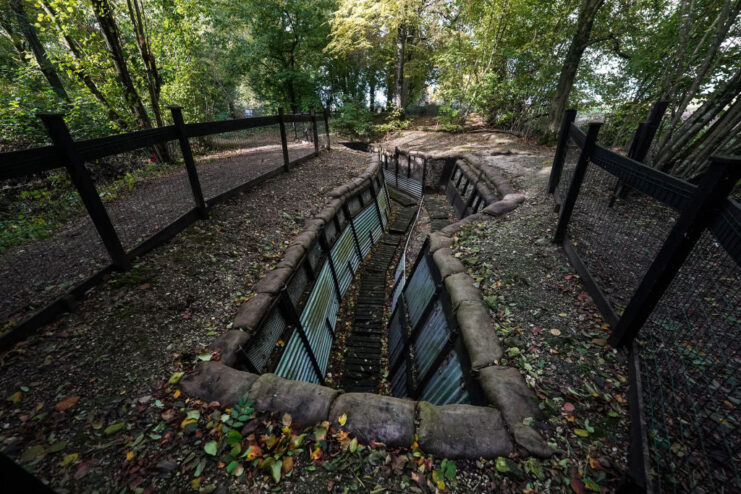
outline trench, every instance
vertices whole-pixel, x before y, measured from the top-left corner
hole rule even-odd
[[[392,293],[388,293],[389,269],[393,275],[399,263],[405,263],[407,259],[399,254],[409,247],[407,238],[419,223],[418,211],[423,214],[421,220],[425,225],[426,234],[441,229],[456,221],[454,210],[444,195],[423,192],[421,199],[416,199],[389,184],[388,189],[394,215],[378,244],[364,261],[357,284],[358,292],[350,332],[347,338],[342,359],[342,377],[339,383],[341,389],[347,392],[379,392],[384,372],[383,360],[388,357],[384,348],[384,339],[388,337],[387,321],[385,316],[391,305]],[[360,142],[344,142],[344,146],[357,151],[369,151],[368,143]],[[416,258],[416,251],[411,257]]]
[[[403,240],[408,232],[417,212],[417,201],[390,188],[389,193],[393,207],[397,209],[394,219],[389,225],[378,245],[372,252],[369,258],[365,260],[361,278],[359,282],[359,294],[356,302],[354,319],[345,350],[341,387],[348,392],[377,392],[382,374],[383,339],[385,335],[385,320],[384,315],[388,302],[386,293],[387,283],[387,273]]]

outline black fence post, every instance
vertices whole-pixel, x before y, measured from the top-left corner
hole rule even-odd
[[[398,188],[399,165],[399,156],[400,152],[398,147],[395,147],[394,157],[395,165],[396,186]]]
[[[284,170],[288,173],[290,164],[288,150],[287,139],[284,118],[284,112],[283,108],[279,108],[278,113],[280,133],[282,149],[284,165]]]
[[[326,149],[329,150],[331,149],[330,140],[329,116],[329,111],[327,107],[323,110],[325,126],[325,130],[327,142]]]
[[[585,143],[574,171],[573,177],[561,210],[558,223],[554,237],[554,243],[562,243],[565,237],[567,226],[573,211],[582,182],[585,176],[590,157],[596,144],[597,135],[602,123],[590,123],[586,134]]]
[[[568,109],[565,112],[560,131],[556,150],[549,179],[548,188],[548,193],[553,194],[560,180],[566,153],[568,146],[569,132],[571,124],[575,121],[576,113],[576,109]]]
[[[614,347],[626,346],[631,343],[658,303],[704,231],[715,219],[725,200],[741,177],[741,158],[711,157],[710,167],[699,183],[694,195],[687,203],[659,252],[652,263],[609,338],[608,342]]]
[[[207,217],[207,209],[201,187],[190,145],[185,128],[184,120],[182,114],[182,107],[173,105],[168,107],[171,112],[182,155],[186,168],[195,204],[200,216],[203,218]]]
[[[36,113],[45,126],[49,135],[58,151],[66,157],[66,166],[72,182],[76,188],[101,238],[114,266],[125,271],[129,266],[129,260],[89,173],[68,130],[62,114],[56,113]]]
[[[632,159],[639,162],[644,163],[648,154],[649,150],[664,114],[668,106],[668,102],[664,101],[659,101],[653,105],[647,121],[639,123],[630,146],[627,156]],[[617,198],[625,199],[628,195],[629,189],[624,183],[618,181],[611,196],[608,206],[613,207]]]
[[[310,111],[312,126],[313,139],[314,143],[315,153],[319,153],[318,133],[316,113],[313,107]]]

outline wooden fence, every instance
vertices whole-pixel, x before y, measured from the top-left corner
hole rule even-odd
[[[587,290],[611,326],[609,345],[626,350],[629,370],[631,434],[630,471],[632,484],[641,490],[689,492],[701,487],[718,492],[732,484],[741,489],[738,461],[741,389],[735,382],[738,375],[741,340],[741,206],[728,197],[741,176],[741,157],[712,157],[709,169],[697,185],[689,183],[642,164],[666,106],[661,102],[655,106],[648,121],[639,126],[627,157],[606,149],[597,143],[600,123],[590,123],[585,133],[574,124],[576,112],[569,109],[564,117],[548,187],[556,200],[559,217],[553,241],[561,244]]]
[[[195,221],[208,215],[209,208],[280,173],[281,167],[205,200],[190,142],[193,138],[275,125],[279,125],[283,162],[282,171],[288,172],[290,168],[318,155],[320,148],[316,113],[283,115],[282,108],[277,115],[185,124],[180,107],[171,106],[173,125],[100,138],[74,141],[61,113],[38,113],[52,141],[52,145],[28,150],[0,153],[0,181],[21,178],[56,169],[66,169],[73,184],[106,250],[111,263],[73,287],[65,294],[5,331],[0,337],[0,351],[6,350],[75,305],[90,288],[100,283],[106,274],[114,270],[128,270],[133,259],[164,243]],[[164,144],[169,141],[178,141],[193,198],[193,208],[168,225],[128,250],[124,247],[85,163],[109,156]],[[313,153],[289,162],[286,124],[305,122],[310,123],[314,148]],[[329,149],[329,134],[328,111],[323,111],[323,120],[326,136],[326,149]]]

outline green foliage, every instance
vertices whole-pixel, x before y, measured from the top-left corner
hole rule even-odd
[[[346,133],[355,138],[369,138],[374,135],[373,114],[362,104],[352,101],[346,101],[340,109],[339,115],[333,122],[334,126],[340,131]]]
[[[387,133],[396,131],[409,129],[413,123],[410,120],[406,119],[402,110],[398,108],[396,108],[389,112],[384,123],[376,126],[375,128],[378,133]]]

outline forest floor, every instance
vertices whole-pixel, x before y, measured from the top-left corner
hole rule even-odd
[[[238,306],[250,296],[249,287],[279,260],[287,241],[301,229],[302,220],[323,206],[322,193],[367,167],[368,154],[334,150],[215,208],[209,220],[199,222],[141,260],[131,272],[115,275],[91,293],[74,314],[67,315],[3,357],[0,381],[8,396],[0,405],[0,449],[60,492],[271,492],[436,492],[614,492],[626,463],[625,369],[615,353],[603,345],[608,331],[563,253],[549,242],[555,220],[551,199],[544,193],[552,150],[532,146],[507,134],[478,132],[467,134],[408,132],[400,136],[411,146],[477,152],[507,174],[528,200],[514,212],[497,220],[468,226],[457,238],[455,247],[484,292],[506,350],[506,363],[521,369],[537,396],[545,416],[535,424],[560,453],[544,461],[516,456],[487,460],[454,460],[430,457],[414,445],[411,449],[388,448],[381,444],[360,445],[348,434],[325,423],[303,428],[289,417],[253,413],[248,397],[232,410],[182,397],[176,382],[198,361],[212,358],[203,348],[229,327]],[[412,238],[412,245],[419,244],[426,231],[424,215]],[[220,461],[223,447],[237,448],[231,462]],[[222,426],[237,424],[227,437]]]

